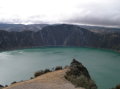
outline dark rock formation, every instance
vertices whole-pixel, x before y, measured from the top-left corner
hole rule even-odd
[[[70,66],[70,70],[67,72],[66,73],[65,78],[70,81],[77,87],[83,87],[87,89],[97,89],[97,87],[93,80],[91,78],[88,71],[81,63],[74,59],[73,60]]]
[[[0,50],[18,49],[21,48],[39,47],[44,46],[69,46],[86,47],[105,48],[111,49],[120,50],[120,40],[119,42],[120,37],[120,33],[113,33],[99,34],[88,30],[75,25],[72,25],[62,24],[60,25],[53,25],[47,26],[36,32],[32,31],[12,32],[11,32],[0,30]]]
[[[77,76],[84,75],[89,79],[91,79],[87,69],[79,62],[76,60],[74,58],[70,66],[71,71],[68,72],[71,74]]]
[[[120,84],[118,85],[114,88],[111,89],[120,89]]]

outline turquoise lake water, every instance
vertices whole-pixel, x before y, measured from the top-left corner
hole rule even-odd
[[[86,66],[89,72],[93,79],[96,83],[98,85],[98,89],[108,89],[113,87],[118,84],[120,84],[120,53],[115,52],[110,50],[97,49],[93,48],[85,48],[67,47],[44,47],[42,48],[35,48],[18,50],[10,51],[0,52],[0,84],[7,85],[5,84],[9,84],[14,81],[18,81],[30,79],[30,77],[32,77],[34,73],[35,72],[39,70],[48,68],[53,69],[51,68],[55,67],[59,65],[62,66],[69,65],[73,58],[75,58],[79,61],[85,66]]]

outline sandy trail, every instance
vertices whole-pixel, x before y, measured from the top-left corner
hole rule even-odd
[[[34,79],[18,83],[12,85],[6,88],[3,89],[84,89],[82,88],[75,88],[74,85],[73,85],[68,81],[64,78],[65,72],[66,74],[67,69],[63,69],[65,70],[62,70],[51,72],[48,73],[40,76]]]

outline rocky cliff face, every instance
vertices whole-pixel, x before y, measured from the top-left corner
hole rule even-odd
[[[19,48],[23,48],[43,46],[71,46],[90,47],[103,48],[118,49],[119,51],[120,47],[120,40],[119,42],[120,37],[120,33],[114,33],[100,34],[92,32],[88,30],[75,25],[70,25],[63,24],[59,25],[53,25],[47,26],[43,28],[42,29],[42,30],[36,32],[32,31],[12,32],[11,32],[0,30],[0,50],[15,49]]]
[[[91,78],[87,69],[86,70],[86,66],[85,68],[81,63],[74,59],[73,60],[70,66],[70,70],[66,72],[65,78],[70,81],[77,87],[84,87],[86,89],[97,89],[97,87],[93,80]]]

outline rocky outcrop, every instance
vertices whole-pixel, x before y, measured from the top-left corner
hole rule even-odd
[[[56,66],[57,70],[56,69],[51,71],[52,70],[47,70],[49,69],[40,72],[41,74],[36,76],[30,80],[20,82],[16,82],[7,87],[3,88],[6,89],[97,89],[96,85],[91,78],[86,68],[79,62],[74,59],[73,60],[70,66],[68,66],[62,69],[62,67],[57,67]]]
[[[119,42],[120,37],[120,33],[113,33],[101,34],[95,33],[86,29],[80,27],[75,25],[59,24],[61,25],[53,25],[47,26],[36,32],[32,31],[12,32],[11,32],[0,30],[0,50],[7,50],[11,49],[28,48],[34,47],[49,46],[68,46],[85,47],[89,47],[102,48],[106,48],[111,49],[120,50],[120,40]]]
[[[120,84],[118,85],[114,88],[111,89],[120,89]]]
[[[77,87],[84,87],[86,89],[97,89],[97,87],[93,80],[91,78],[88,71],[81,63],[74,59],[73,60],[70,66],[70,70],[67,72],[66,73],[65,78],[70,81]]]

